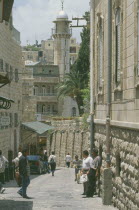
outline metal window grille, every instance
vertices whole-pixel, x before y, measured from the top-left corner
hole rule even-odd
[[[119,8],[117,8],[116,15],[116,53],[115,51],[116,59],[116,70],[115,75],[116,73],[116,77],[115,80],[116,78],[116,83],[119,83],[121,79],[121,57],[120,59],[121,55],[121,9]]]

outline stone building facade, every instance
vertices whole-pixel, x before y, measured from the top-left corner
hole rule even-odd
[[[112,59],[111,86],[110,93],[111,91],[110,123],[110,134],[111,144],[110,148],[111,154],[111,167],[113,174],[113,199],[112,197],[113,204],[122,210],[135,210],[139,209],[139,152],[139,137],[138,139],[139,131],[139,96],[138,98],[139,90],[138,82],[139,76],[138,72],[139,66],[139,4],[139,0],[112,0]],[[94,78],[91,84],[91,87],[93,91],[94,110],[95,140],[95,144],[100,151],[103,159],[103,165],[105,168],[107,148],[106,128],[108,101],[107,103],[108,89],[108,42],[110,45],[108,38],[108,5],[109,1],[105,0],[100,0],[96,1],[91,1],[91,3],[95,3],[93,13],[93,21],[94,25],[91,26],[93,31],[91,35],[93,40],[91,48],[94,56],[93,63],[93,69],[92,73]]]
[[[8,150],[12,150],[14,152],[14,156],[18,155],[17,154],[18,149],[20,140],[20,123],[22,119],[22,79],[21,81],[23,66],[22,57],[22,53],[20,45],[20,33],[13,27],[12,22],[12,18],[11,16],[9,23],[5,21],[2,22],[4,23],[0,23],[0,75],[7,75],[8,79],[9,79],[10,83],[0,88],[0,96],[2,96],[6,98],[11,99],[15,102],[12,104],[11,108],[7,110],[3,109],[0,109],[0,148],[5,156],[8,157]]]
[[[59,82],[59,67],[56,65],[44,65],[44,64],[40,62],[34,63],[33,62],[25,66],[25,71],[23,77],[23,121],[26,122],[30,122],[35,120],[44,121],[45,121],[48,116],[51,117],[59,114],[59,106],[57,97],[56,92],[56,87]]]
[[[41,45],[35,47],[36,50],[34,50],[28,47],[23,47],[22,50],[23,59],[25,62],[25,63],[29,61],[37,62],[39,61],[44,62],[44,64],[50,65],[54,64],[54,40],[53,38],[49,38],[51,39],[41,41]],[[80,47],[80,44],[78,44],[76,38],[71,37],[70,40],[70,47],[69,52],[70,60],[70,64],[75,64],[73,63],[77,60]]]

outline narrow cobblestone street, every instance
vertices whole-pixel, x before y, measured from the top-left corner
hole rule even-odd
[[[58,170],[57,170],[54,177],[48,174],[39,176],[35,175],[31,175],[31,183],[28,189],[28,195],[34,198],[30,200],[27,200],[23,199],[17,194],[18,188],[15,182],[14,181],[7,184],[7,188],[4,194],[0,196],[0,210],[32,210],[30,209],[37,210],[50,210],[54,209],[65,210],[78,210],[76,209],[85,210],[114,210],[115,208],[108,206],[104,206],[103,207],[101,198],[96,197],[94,198],[87,198],[89,199],[82,198],[82,186],[80,183],[79,185],[74,182],[74,169],[70,169],[62,168]]]

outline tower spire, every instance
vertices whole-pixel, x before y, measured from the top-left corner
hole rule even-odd
[[[62,6],[62,11],[64,8],[64,0],[61,0]]]

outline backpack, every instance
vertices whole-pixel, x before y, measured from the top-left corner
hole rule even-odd
[[[53,156],[50,160],[50,164],[54,164],[55,162]]]

